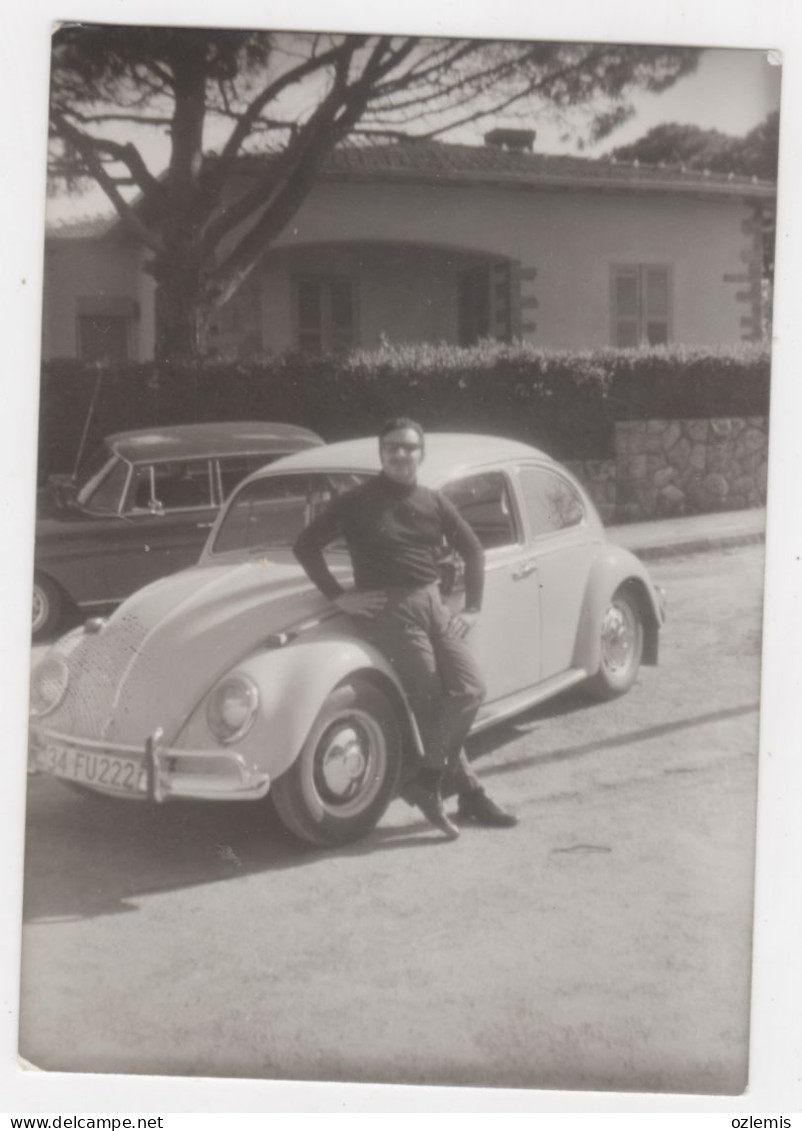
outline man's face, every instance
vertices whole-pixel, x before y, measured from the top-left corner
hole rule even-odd
[[[388,433],[380,440],[380,454],[383,471],[388,478],[400,484],[410,485],[416,482],[418,468],[422,461],[424,453],[422,438],[414,428],[403,428]]]

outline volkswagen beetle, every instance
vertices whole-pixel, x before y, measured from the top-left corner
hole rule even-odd
[[[378,446],[375,438],[319,447],[285,457],[245,479],[219,514],[197,565],[148,585],[127,599],[108,620],[91,620],[53,645],[32,678],[30,767],[109,796],[162,802],[178,798],[259,801],[269,793],[281,821],[302,840],[324,846],[350,842],[374,828],[393,796],[420,739],[397,677],[384,656],[348,630],[348,620],[311,585],[290,551],[298,532],[330,499],[380,471]],[[489,690],[474,727],[477,732],[583,682],[599,698],[620,695],[634,683],[641,663],[655,664],[664,609],[661,595],[638,558],[606,541],[600,520],[584,488],[561,466],[541,452],[518,442],[474,435],[429,434],[419,481],[444,491],[476,532],[486,550],[486,581],[482,616],[471,638]],[[462,601],[460,562],[443,560],[443,589],[455,607]],[[344,545],[334,545],[328,554],[332,571],[347,585],[351,570]]]

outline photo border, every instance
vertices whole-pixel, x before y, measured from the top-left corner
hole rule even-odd
[[[802,260],[799,215],[800,142],[795,108],[802,104],[800,15],[781,0],[699,0],[689,6],[670,0],[617,4],[613,14],[595,0],[569,0],[522,15],[520,0],[428,4],[421,0],[373,9],[366,30],[364,5],[352,0],[296,0],[287,6],[248,0],[187,3],[177,0],[84,0],[68,13],[52,0],[29,0],[28,6],[7,17],[0,71],[4,153],[0,158],[5,266],[1,281],[5,352],[0,466],[7,486],[0,509],[7,530],[0,576],[5,597],[5,631],[0,640],[6,775],[2,797],[3,910],[9,925],[0,950],[0,1091],[10,1112],[360,1111],[687,1112],[794,1112],[802,1104],[802,1000],[800,968],[802,910],[798,901],[802,786],[802,440],[802,347],[794,269]],[[586,41],[667,42],[699,46],[762,48],[780,51],[784,63],[773,358],[758,817],[758,840],[750,1084],[743,1097],[722,1097],[328,1084],[110,1076],[81,1076],[21,1070],[16,1059],[21,911],[27,688],[30,658],[29,599],[32,557],[45,196],[46,105],[50,23],[66,15],[87,21],[225,26],[377,31]]]

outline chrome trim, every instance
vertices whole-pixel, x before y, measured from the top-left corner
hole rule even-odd
[[[80,609],[95,607],[109,606],[115,604],[120,604],[128,598],[125,595],[118,597],[109,597],[101,599],[85,600],[77,603]]]
[[[235,751],[183,749],[162,745],[163,731],[157,727],[142,745],[80,738],[32,725],[30,735],[29,767],[37,772],[50,773],[37,764],[37,755],[49,741],[72,749],[141,759],[143,772],[136,792],[103,787],[100,792],[117,797],[146,799],[160,803],[172,797],[214,800],[259,800],[267,795],[271,782],[267,773],[249,767],[242,755]],[[219,773],[201,774],[170,768],[163,763],[168,760],[179,764],[187,759],[224,762],[236,771],[237,777]],[[85,783],[88,790],[93,788],[91,784]]]
[[[228,746],[244,737],[250,730],[254,722],[259,706],[260,699],[258,686],[250,676],[242,673],[224,676],[206,696],[206,726],[216,740]],[[209,716],[213,698],[225,684],[234,684],[238,680],[245,688],[250,699],[249,713],[238,729],[226,737],[216,735]]]
[[[538,570],[538,561],[526,561],[513,571],[512,576],[511,574],[513,580],[519,580],[524,579],[530,576]]]
[[[131,486],[134,472],[134,466],[132,462],[119,454],[115,453],[121,461],[127,465],[127,471],[125,484],[121,493],[117,509],[115,513],[121,517],[127,513],[124,508],[126,503]]]
[[[583,669],[575,668],[556,676],[551,677],[535,688],[514,693],[482,708],[470,734],[476,734],[541,703],[587,679],[589,674]]]
[[[31,717],[38,722],[54,712],[61,704],[66,696],[70,680],[70,671],[65,656],[48,652],[41,661],[34,666],[31,673],[31,701],[29,711]],[[34,693],[41,684],[41,680],[48,667],[59,667],[59,683],[57,695],[40,710],[34,708]]]

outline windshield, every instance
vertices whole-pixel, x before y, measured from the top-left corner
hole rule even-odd
[[[77,495],[77,503],[88,510],[106,513],[118,511],[128,475],[128,464],[115,455],[109,453],[108,449],[100,448],[92,456],[80,476]]]
[[[245,485],[230,502],[214,542],[213,553],[291,547],[303,528],[338,496],[352,489],[369,478],[369,474],[342,472],[292,473],[261,478]]]

